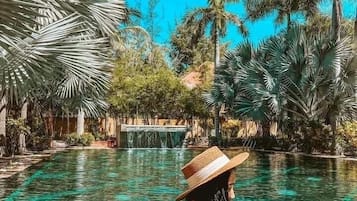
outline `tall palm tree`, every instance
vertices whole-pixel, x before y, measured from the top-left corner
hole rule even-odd
[[[222,98],[226,104],[227,110],[231,115],[242,119],[258,121],[263,128],[261,134],[264,136],[269,136],[270,121],[278,121],[281,116],[284,100],[282,95],[286,92],[282,86],[287,73],[286,67],[271,59],[278,55],[282,55],[286,48],[282,36],[268,40],[262,43],[256,50],[250,42],[245,42],[239,45],[236,50],[227,54],[217,75],[219,79],[215,84],[217,87],[217,92]]]
[[[246,118],[266,122],[273,120],[287,122],[282,112],[289,111],[294,115],[294,120],[305,123],[325,121],[330,113],[336,113],[343,114],[340,119],[351,119],[356,118],[357,110],[354,87],[355,67],[351,62],[352,54],[348,39],[343,39],[337,43],[333,42],[329,36],[320,36],[306,37],[302,27],[293,27],[286,33],[277,35],[264,42],[256,49],[247,43],[242,44],[234,51],[227,55],[220,68],[219,74],[220,94],[228,105],[231,112],[241,118]],[[334,71],[337,59],[341,61],[342,65],[339,81],[335,82]]]
[[[332,25],[331,29],[332,39],[338,43],[341,39],[342,16],[342,4],[341,0],[333,0],[332,13]],[[333,131],[336,131],[338,124],[337,116],[340,114],[333,112],[331,112],[328,118],[332,125],[333,129]],[[341,64],[342,66],[340,59],[336,61],[337,64],[335,70],[335,81],[338,82],[340,77],[341,69]],[[333,147],[337,146],[335,141],[333,141],[333,142]],[[338,91],[333,92],[338,94]],[[336,150],[336,147],[332,149]]]
[[[196,28],[193,32],[193,39],[202,37],[205,33],[207,27],[210,27],[210,32],[212,40],[214,43],[214,67],[215,71],[219,68],[220,64],[220,43],[219,41],[220,37],[225,36],[227,32],[227,26],[228,22],[232,22],[238,27],[240,32],[244,35],[247,35],[247,31],[241,19],[236,15],[226,11],[225,8],[226,3],[237,3],[239,0],[208,0],[208,8],[200,8],[196,9],[188,14],[185,18],[185,24],[190,25],[196,25]],[[217,100],[214,105],[215,121],[215,133],[219,140],[221,138],[219,130],[219,115],[221,104],[220,100]]]
[[[318,10],[318,3],[322,0],[246,0],[245,4],[248,15],[248,19],[255,21],[256,20],[262,18],[275,11],[277,11],[277,16],[275,20],[276,24],[282,24],[285,20],[287,24],[287,30],[292,26],[292,14],[299,12],[304,12],[305,17],[309,17],[315,14]]]
[[[0,89],[1,99],[5,98],[7,103],[19,100],[28,94],[31,89],[43,87],[43,80],[56,80],[56,94],[61,98],[71,98],[88,93],[88,87],[97,91],[89,96],[96,97],[108,89],[110,75],[109,70],[111,63],[109,56],[110,37],[117,32],[117,25],[126,18],[127,9],[123,0],[94,2],[90,0],[79,1],[53,0],[30,0],[26,1],[6,0],[0,0],[0,7],[3,8],[0,17],[1,24],[0,29]]]

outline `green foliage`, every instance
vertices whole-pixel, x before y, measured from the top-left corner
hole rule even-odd
[[[313,36],[319,34],[323,34],[328,35],[331,31],[331,27],[332,21],[330,16],[317,13],[318,14],[314,15],[310,18],[309,17],[305,26],[306,32],[307,36]],[[352,37],[353,35],[354,28],[353,26],[354,22],[352,20],[344,19],[342,21],[342,28],[341,37]]]
[[[307,36],[302,26],[295,26],[290,29],[265,41],[256,49],[249,43],[243,43],[234,51],[228,54],[216,73],[216,79],[207,102],[225,104],[229,114],[239,118],[258,121],[263,125],[267,125],[272,121],[278,122],[279,128],[284,134],[288,135],[290,140],[295,140],[299,147],[308,153],[314,150],[321,151],[328,148],[333,148],[335,143],[327,128],[334,130],[334,122],[356,119],[357,115],[354,84],[355,72],[355,66],[350,62],[353,55],[351,49],[351,41],[347,38],[342,39],[338,42],[334,42],[329,35],[323,35]],[[336,75],[336,70],[340,62],[342,72]],[[321,141],[323,145],[318,145]]]
[[[333,143],[334,137],[331,126],[319,121],[297,121],[285,120],[284,123],[286,127],[285,131],[285,135],[281,137],[280,142],[280,146],[284,149],[288,151],[302,151],[306,153],[312,153],[313,151],[317,151],[323,153],[330,150]]]
[[[4,21],[4,27],[0,27],[0,48],[1,52],[0,63],[0,86],[1,94],[8,94],[7,98],[19,100],[24,96],[32,95],[32,89],[51,89],[51,93],[59,99],[74,98],[78,101],[85,100],[77,107],[88,106],[88,113],[95,112],[93,104],[86,104],[91,100],[103,99],[103,93],[108,89],[110,60],[109,56],[110,44],[109,38],[117,32],[117,26],[120,21],[125,19],[126,11],[124,2],[59,1],[30,0],[25,2],[2,1],[1,4],[9,9],[0,14],[2,19],[13,19]],[[26,9],[22,9],[25,5],[29,5]],[[49,95],[44,91],[43,96]]]
[[[43,123],[42,119],[32,116],[29,118],[27,123],[31,129],[31,134],[26,136],[26,148],[29,150],[33,150],[40,151],[48,149],[50,146],[51,139],[49,135],[46,134],[44,122]],[[32,112],[31,115],[35,115]]]
[[[32,135],[28,135],[26,139],[26,146],[28,150],[38,151],[42,151],[50,148],[51,137],[50,139],[50,137],[35,135],[30,134]]]
[[[90,133],[83,133],[80,137],[79,144],[82,144],[84,146],[90,146],[95,139],[93,135]]]
[[[73,133],[66,135],[66,139],[65,140],[67,144],[71,146],[78,145],[80,140],[80,136],[76,133]]]
[[[322,123],[318,122],[309,122],[309,123],[301,127],[301,133],[303,134],[302,139],[302,150],[307,153],[311,153],[315,150],[316,151],[323,152],[331,150],[331,147],[333,139],[333,134],[332,129],[330,125],[326,125]]]
[[[123,114],[128,114],[132,116],[138,114],[151,116],[152,117],[156,115],[160,117],[172,117],[183,118],[192,115],[200,116],[205,115],[204,103],[200,94],[202,92],[200,89],[190,90],[186,88],[170,69],[166,68],[166,63],[163,59],[163,57],[156,57],[158,60],[154,63],[147,63],[146,57],[139,57],[133,58],[131,53],[123,55],[118,62],[113,75],[111,92],[108,99],[116,113]],[[141,55],[137,52],[133,51],[134,56]]]
[[[19,150],[19,138],[21,134],[27,136],[25,135],[29,135],[30,131],[30,127],[26,126],[23,119],[14,119],[8,118],[6,121],[6,129],[7,133],[6,138],[6,151],[5,149],[6,155],[10,155],[18,154]]]
[[[203,88],[196,88],[189,90],[185,89],[184,93],[181,94],[178,100],[179,105],[182,107],[181,111],[183,112],[176,114],[179,116],[189,117],[192,116],[198,117],[205,118],[209,117],[209,110],[206,105],[204,99],[202,95],[206,90]]]
[[[101,141],[109,139],[107,138],[109,137],[104,134],[99,132],[93,132],[92,134],[94,138],[96,141]]]
[[[340,126],[338,128],[337,133],[338,131],[339,142],[346,151],[355,151],[355,154],[357,154],[357,121],[352,121],[350,122],[342,122],[344,123]]]
[[[251,45],[243,44],[226,57],[217,73],[217,80],[212,88],[218,98],[214,98],[227,104],[233,114],[242,117],[263,121],[281,121],[288,117],[308,122],[327,119],[331,113],[343,114],[340,118],[354,118],[356,114],[356,105],[353,95],[353,81],[354,71],[349,62],[352,56],[350,44],[347,38],[337,43],[332,42],[328,36],[307,37],[302,27],[294,27],[287,32],[271,38],[260,45],[258,49],[251,48]],[[342,63],[342,72],[336,82],[335,77],[336,62],[338,58]]]
[[[217,137],[215,136],[210,136],[208,137],[209,145],[210,146],[215,146],[219,145],[219,142]]]
[[[241,121],[237,120],[229,119],[229,120],[222,123],[222,126],[221,131],[224,137],[225,136],[229,138],[232,137],[237,137],[239,131],[241,127]]]
[[[292,24],[291,19],[292,14],[297,13],[303,14],[307,18],[312,16],[318,13],[318,3],[322,0],[311,0],[307,1],[303,0],[295,0],[291,1],[281,0],[246,0],[245,6],[248,14],[248,18],[253,21],[260,19],[265,17],[273,12],[277,12],[277,15],[275,21],[278,25],[286,21],[289,28]]]
[[[81,135],[76,134],[78,133],[72,133],[68,135],[67,135],[65,140],[68,145],[72,146],[76,146],[80,145],[85,146],[90,146],[93,141],[95,140],[94,136],[90,133],[84,133]]]
[[[172,34],[170,42],[171,46],[170,53],[170,57],[173,62],[174,69],[177,74],[182,74],[187,69],[191,66],[197,66],[207,61],[213,61],[214,59],[213,51],[209,51],[214,49],[214,45],[209,38],[204,36],[197,38],[192,37],[192,32],[196,25],[197,24],[183,24],[178,25],[174,33]],[[227,48],[222,45],[222,53]]]

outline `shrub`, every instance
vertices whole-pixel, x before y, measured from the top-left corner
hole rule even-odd
[[[94,136],[90,133],[85,133],[81,135],[80,138],[79,143],[83,145],[83,146],[87,146],[91,145],[91,143],[95,140]]]
[[[218,138],[215,136],[209,136],[208,138],[209,142],[209,146],[215,146],[219,145]]]
[[[15,154],[19,153],[19,138],[21,134],[25,135],[25,136],[29,134],[30,132],[30,128],[27,126],[25,124],[23,119],[16,119],[18,120],[12,119],[11,118],[6,120],[6,128],[7,132],[6,137],[6,154],[10,156]]]
[[[40,151],[45,150],[50,148],[51,137],[49,135],[45,130],[45,126],[43,120],[40,118],[34,117],[29,121],[28,122],[29,126],[31,129],[31,135],[27,135],[26,138],[26,145],[27,149],[35,151]]]
[[[79,145],[80,140],[80,136],[76,133],[72,133],[68,135],[67,135],[65,140],[67,144],[71,146],[75,145]]]
[[[33,134],[29,135],[28,135],[26,139],[26,145],[28,149],[35,151],[40,151],[48,149],[50,147],[50,143],[51,139],[50,137],[35,135],[31,135]]]
[[[107,140],[108,138],[108,136],[104,133],[99,132],[95,132],[91,134],[94,136],[95,140],[99,141],[102,140]]]
[[[303,151],[307,153],[311,153],[315,150],[316,151],[323,152],[330,151],[333,139],[333,133],[330,125],[327,125],[323,123],[315,121],[311,121],[313,122],[308,122],[305,126],[301,128],[301,132],[303,133],[302,146]]]
[[[89,146],[95,140],[94,136],[90,133],[85,133],[81,135],[79,135],[76,133],[72,133],[66,136],[66,143],[71,146],[81,145],[85,146]]]
[[[345,151],[352,151],[352,152],[357,150],[357,121],[354,121],[350,122],[345,122],[340,126],[338,127],[337,132],[338,135],[337,136],[338,142],[342,147]]]
[[[229,138],[232,137],[237,137],[239,131],[241,127],[241,122],[238,120],[229,119],[229,120],[222,123],[222,132],[223,136],[225,136]]]

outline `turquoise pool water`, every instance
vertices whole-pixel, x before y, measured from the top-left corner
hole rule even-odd
[[[136,201],[171,201],[182,191],[187,187],[180,171],[181,166],[202,151],[194,150],[166,149],[132,149],[130,150],[86,150],[70,151],[57,154],[50,160],[31,168],[8,179],[0,179],[0,196],[3,200],[10,201],[14,200],[25,201],[70,200],[82,201],[116,200],[123,201],[129,200]],[[349,161],[330,159],[322,159],[290,155],[252,152],[250,158],[237,169],[238,179],[236,186],[236,201],[296,201],[300,200],[307,201],[348,201],[357,200],[357,161]],[[241,151],[225,151],[227,155],[232,156]]]

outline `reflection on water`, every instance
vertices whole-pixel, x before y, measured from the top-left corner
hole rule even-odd
[[[33,201],[48,200],[69,200],[86,201],[107,200],[160,201],[173,200],[181,192],[186,189],[186,183],[180,171],[181,167],[194,156],[201,152],[197,150],[165,149],[131,149],[127,150],[82,150],[66,152],[58,154],[51,160],[7,179],[0,180],[0,196],[6,200],[29,200]],[[357,200],[357,161],[349,161],[330,159],[320,159],[293,155],[258,153],[253,151],[248,160],[237,168],[236,201],[295,201],[299,200],[314,201],[321,200],[325,201],[334,200],[348,201]],[[230,157],[241,151],[225,151]]]

